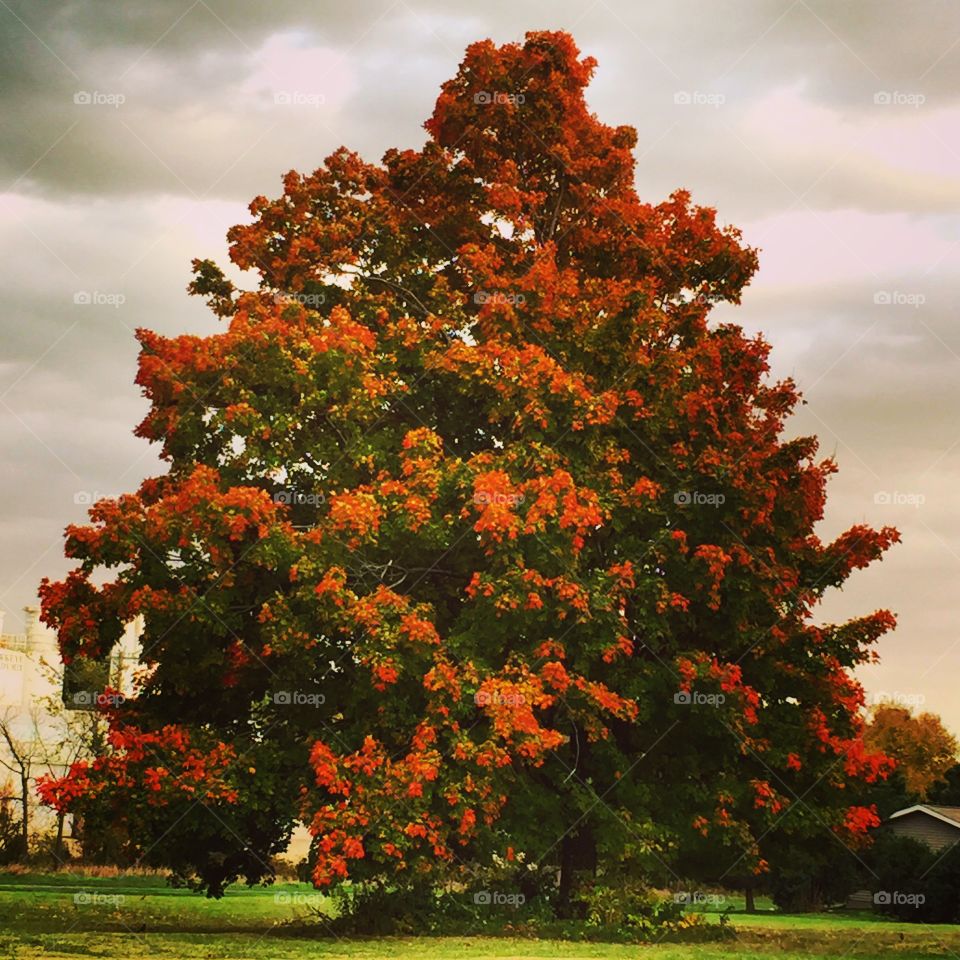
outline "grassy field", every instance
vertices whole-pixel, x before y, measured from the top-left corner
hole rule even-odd
[[[729,942],[699,945],[654,945],[584,944],[502,938],[401,938],[343,941],[309,933],[315,913],[325,909],[325,900],[307,885],[282,883],[269,888],[231,889],[221,901],[209,901],[188,892],[172,890],[155,877],[89,878],[73,875],[0,875],[0,958],[140,958],[287,960],[306,958],[395,958],[399,960],[493,960],[497,958],[562,958],[622,960],[717,960],[818,957],[861,958],[897,957],[907,959],[960,956],[960,927],[928,927],[884,921],[869,915],[831,914],[792,916],[768,913],[731,916],[737,937]]]

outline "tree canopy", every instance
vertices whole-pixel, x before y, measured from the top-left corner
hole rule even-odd
[[[862,690],[851,674],[894,620],[883,610],[835,625],[814,622],[819,599],[898,540],[896,530],[856,525],[829,544],[816,535],[833,460],[818,458],[815,438],[786,438],[783,425],[800,398],[793,382],[768,379],[768,343],[710,315],[716,303],[736,303],[757,267],[757,252],[682,189],[658,204],[639,200],[634,185],[636,130],[598,121],[583,98],[595,66],[565,33],[535,32],[519,44],[474,43],[438,98],[422,150],[389,150],[377,165],[342,147],[311,174],[287,173],[278,199],[255,198],[249,222],[229,230],[231,260],[259,281],[241,292],[212,261],[196,261],[192,292],[205,298],[227,328],[217,335],[166,338],[142,329],[138,382],[152,405],[137,434],[160,445],[170,469],[130,494],[92,506],[89,525],[69,527],[65,550],[79,565],[63,582],[43,584],[43,611],[67,658],[103,656],[133,616],[145,618],[140,692],[112,711],[109,750],[44,788],[49,803],[126,826],[136,856],[171,869],[216,896],[234,878],[261,879],[298,818],[314,833],[313,881],[322,887],[346,878],[441,882],[497,855],[560,872],[559,903],[568,902],[578,878],[641,854],[667,871],[678,854],[707,843],[738,871],[763,872],[776,842],[828,833],[853,844],[877,819],[849,788],[884,775],[890,761],[863,745]]]
[[[947,773],[957,762],[958,741],[944,726],[940,716],[929,712],[914,713],[910,708],[892,701],[885,701],[877,705],[871,714],[864,738],[870,748],[886,754],[896,761],[897,774],[902,781],[907,796],[911,802],[926,800],[932,789],[943,783]]]

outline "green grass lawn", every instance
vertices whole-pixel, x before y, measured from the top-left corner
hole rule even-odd
[[[186,891],[173,890],[155,877],[85,878],[74,875],[0,875],[0,958],[52,958],[104,957],[113,960],[159,958],[254,960],[301,960],[305,958],[396,958],[400,960],[493,960],[497,958],[566,958],[606,960],[717,960],[819,957],[862,958],[897,957],[907,959],[960,956],[960,926],[929,927],[885,921],[868,914],[825,914],[794,916],[765,912],[752,916],[732,914],[736,938],[727,942],[698,945],[632,945],[579,943],[487,937],[401,938],[345,941],[310,933],[314,914],[325,909],[326,900],[307,885],[282,883],[269,888],[231,888],[221,901],[211,901]]]

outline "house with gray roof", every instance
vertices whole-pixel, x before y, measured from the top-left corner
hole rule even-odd
[[[938,851],[960,840],[960,806],[948,806],[925,804],[917,804],[893,813],[887,820],[889,829],[898,836],[905,836],[923,843],[934,851]]]

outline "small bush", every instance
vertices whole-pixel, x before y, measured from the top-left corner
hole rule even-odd
[[[955,845],[943,851],[935,852],[915,840],[881,832],[869,854],[868,864],[875,875],[871,878],[876,910],[905,922],[938,923],[960,923],[960,845]]]
[[[773,863],[767,881],[772,900],[781,911],[792,913],[816,912],[829,906],[843,904],[849,895],[862,884],[857,872],[857,861],[837,847],[827,847],[823,851],[807,850],[797,847]]]
[[[468,889],[458,886],[442,891],[421,887],[391,887],[370,883],[337,885],[331,892],[337,914],[332,918],[317,913],[315,919],[337,936],[435,935],[444,936],[489,935],[588,941],[639,942],[649,941],[704,942],[728,938],[733,934],[725,916],[717,922],[697,913],[685,914],[681,905],[645,890],[625,891],[621,888],[598,885],[579,893],[588,907],[587,919],[556,919],[552,904],[545,899],[526,901],[522,894]]]
[[[13,802],[10,798],[12,789],[8,781],[7,785],[0,783],[0,865],[5,866],[22,860],[26,855],[22,840],[20,819],[15,812]]]

